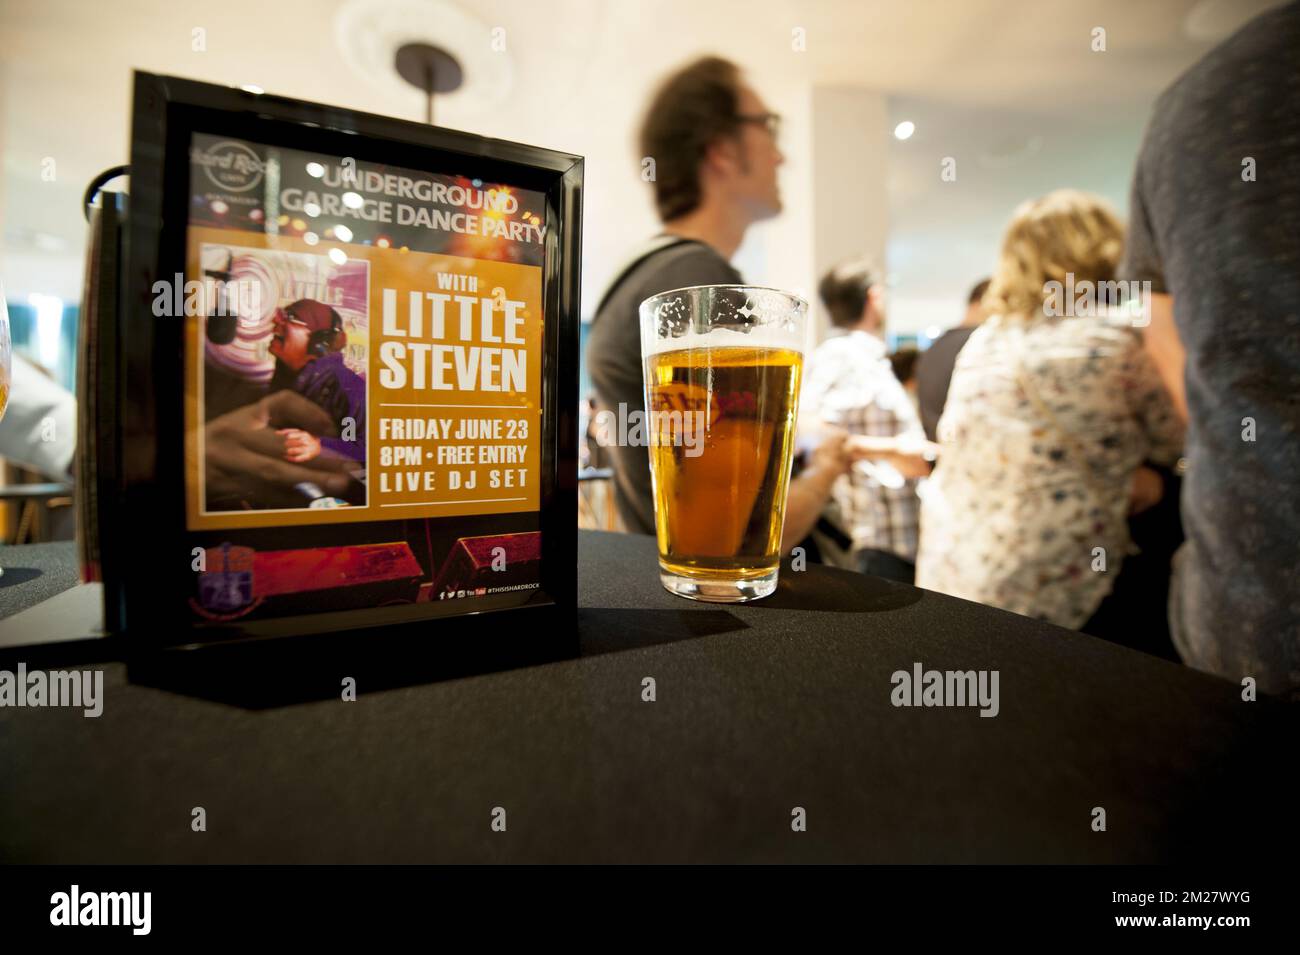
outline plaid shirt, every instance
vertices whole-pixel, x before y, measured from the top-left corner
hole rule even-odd
[[[882,340],[866,332],[856,331],[827,338],[810,356],[799,414],[809,420],[817,419],[843,428],[853,434],[887,437],[923,430],[917,411],[905,389],[894,376]],[[832,490],[856,550],[873,549],[889,552],[913,563],[916,559],[920,508],[916,479],[904,479],[890,464],[859,461],[847,475],[838,479]]]

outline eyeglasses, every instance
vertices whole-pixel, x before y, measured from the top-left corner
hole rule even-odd
[[[761,114],[736,114],[735,119],[741,122],[756,123],[766,128],[775,141],[779,136],[782,118],[779,114],[772,112],[766,112]]]
[[[306,328],[310,328],[308,323],[289,312],[281,308],[277,308],[273,320],[278,320],[286,323],[298,325]]]

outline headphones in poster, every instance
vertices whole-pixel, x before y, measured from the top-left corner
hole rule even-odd
[[[346,338],[341,317],[332,307],[330,311],[331,321],[331,327],[313,332],[310,337],[307,348],[308,353],[316,357],[323,357],[331,352],[342,351],[346,342]]]
[[[307,303],[316,309],[328,309],[329,327],[318,328],[310,333],[306,349],[307,353],[315,358],[321,358],[333,352],[342,351],[346,343],[346,336],[342,318],[335,309],[316,302]],[[316,322],[308,322],[296,314],[296,306],[303,303],[295,303],[284,308],[277,308],[276,319],[308,325],[319,324],[319,313]]]

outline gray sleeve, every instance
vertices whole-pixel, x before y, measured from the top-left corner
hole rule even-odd
[[[1143,169],[1146,147],[1144,143],[1134,176],[1130,197],[1130,215],[1124,252],[1118,271],[1118,278],[1127,281],[1151,282],[1151,292],[1167,293],[1164,264],[1147,201],[1147,192],[1143,186]]]

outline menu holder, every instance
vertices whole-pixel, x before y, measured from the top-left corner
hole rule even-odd
[[[115,287],[96,281],[100,303],[82,341],[82,396],[109,425],[96,431],[87,484],[98,490],[82,519],[86,578],[104,580],[107,627],[140,647],[173,647],[390,627],[483,650],[499,639],[568,651],[576,646],[577,382],[582,159],[577,156],[349,110],[139,72],[134,77],[129,202]],[[92,243],[91,262],[106,269],[102,235]]]

